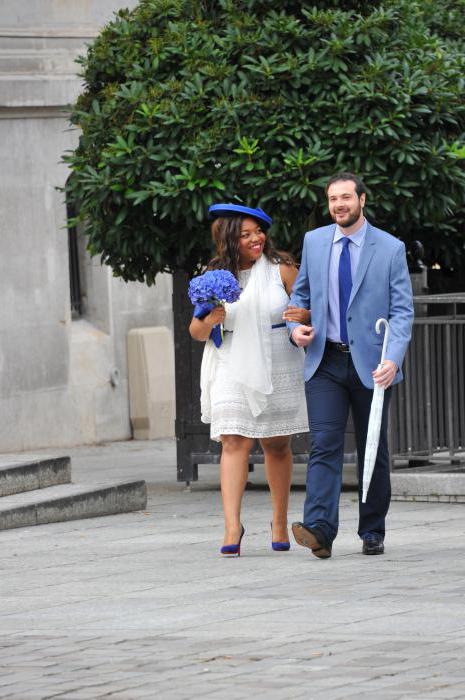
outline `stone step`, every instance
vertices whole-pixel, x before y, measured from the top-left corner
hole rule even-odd
[[[1,456],[0,461],[0,497],[6,496],[62,484],[71,483],[71,466],[70,457],[66,456],[58,457],[44,457],[30,458],[26,460],[20,459],[16,456]]]
[[[6,496],[0,499],[0,530],[95,517],[141,510],[146,507],[147,496],[146,481],[140,480],[116,483],[96,483],[84,485],[72,484],[53,486],[36,491]]]

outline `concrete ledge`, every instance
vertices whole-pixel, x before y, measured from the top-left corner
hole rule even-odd
[[[446,503],[450,504],[457,503],[465,503],[465,496],[435,496],[393,495],[391,499],[392,501],[415,502],[442,503]]]
[[[39,74],[35,75],[21,74],[12,75],[0,74],[0,106],[7,108],[58,106],[60,109],[74,103],[82,89],[82,82],[72,74],[52,75],[48,76]]]
[[[71,469],[70,456],[54,457],[30,460],[25,462],[15,460],[11,462],[3,457],[0,462],[0,497],[10,496],[10,495],[58,485],[71,483]]]
[[[75,485],[53,486],[38,492],[3,497],[0,503],[0,530],[95,517],[128,512],[145,509],[147,500],[146,481],[132,481],[115,484],[96,484],[83,486]]]
[[[412,500],[432,502],[465,502],[465,472],[443,472],[431,473],[420,472],[410,473],[397,473],[393,472],[391,476],[392,500]]]

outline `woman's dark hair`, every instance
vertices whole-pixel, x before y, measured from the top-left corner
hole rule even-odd
[[[245,218],[254,218],[252,217],[218,217],[212,222],[211,229],[212,237],[216,250],[216,256],[209,262],[208,269],[225,269],[230,271],[237,279],[240,268],[239,263],[239,243],[241,232],[242,223]],[[266,238],[263,253],[271,262],[276,264],[281,263],[288,265],[295,265],[295,261],[290,254],[276,250],[270,237],[266,234]]]

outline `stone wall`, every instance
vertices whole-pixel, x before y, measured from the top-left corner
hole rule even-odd
[[[4,0],[0,4],[0,325],[0,452],[54,446],[99,442],[130,437],[127,373],[126,334],[132,328],[157,325],[172,327],[170,276],[161,276],[155,288],[113,279],[110,270],[81,250],[81,270],[84,298],[83,315],[76,319],[71,319],[66,208],[63,194],[56,189],[64,184],[68,175],[67,169],[60,161],[64,152],[75,147],[79,133],[67,123],[66,111],[81,89],[74,60],[118,7],[137,4],[112,0]]]

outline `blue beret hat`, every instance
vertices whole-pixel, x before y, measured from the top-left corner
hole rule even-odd
[[[261,208],[252,208],[236,204],[223,203],[211,205],[208,210],[210,220],[221,217],[244,216],[250,216],[260,221],[264,229],[268,229],[272,225],[272,220]]]

